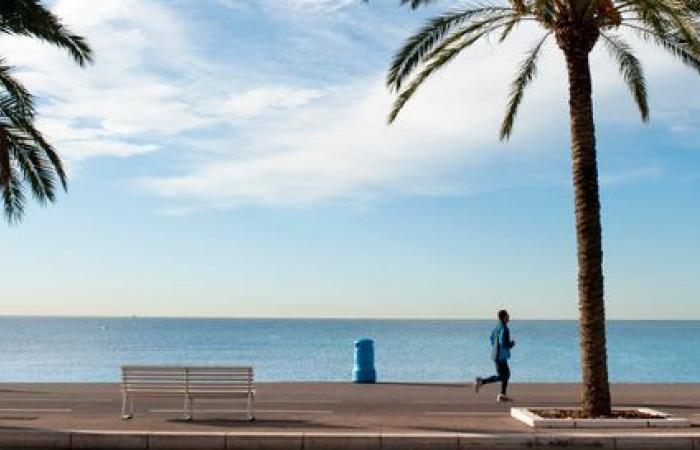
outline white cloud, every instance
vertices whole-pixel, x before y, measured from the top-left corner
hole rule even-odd
[[[239,117],[246,118],[257,116],[270,110],[289,109],[293,109],[307,104],[322,95],[321,91],[316,89],[293,89],[285,87],[262,87],[249,90],[241,94],[235,95],[227,101],[223,107],[223,112],[229,112]]]
[[[3,38],[0,42],[0,51],[10,64],[19,66],[18,75],[42,101],[39,111],[42,128],[64,157],[76,161],[100,155],[125,156],[142,154],[158,149],[156,144],[133,144],[133,138],[141,138],[144,133],[171,135],[206,125],[211,119],[197,112],[193,103],[183,99],[184,88],[192,74],[193,61],[186,34],[179,21],[166,9],[153,2],[130,0],[58,0],[54,10],[76,32],[86,36],[95,51],[96,64],[81,70],[64,52],[36,41],[25,38]],[[162,74],[165,69],[177,73],[178,77],[169,77]]]
[[[460,194],[491,187],[493,183],[510,186],[528,182],[529,174],[521,173],[512,179],[497,167],[513,159],[532,159],[532,155],[555,151],[567,154],[568,116],[563,61],[555,45],[550,46],[542,61],[541,74],[527,95],[511,142],[507,145],[497,144],[497,133],[515,64],[522,59],[523,48],[515,44],[495,49],[487,44],[473,50],[430,80],[403,112],[396,124],[389,128],[384,121],[392,100],[383,86],[381,75],[345,88],[326,91],[324,99],[310,102],[274,122],[250,127],[247,151],[202,163],[180,175],[155,177],[142,181],[142,185],[160,195],[200,206],[222,208],[251,204],[298,206],[330,201],[363,200],[386,194]],[[601,119],[638,123],[638,114],[607,54],[598,51],[593,57],[596,109]],[[645,51],[651,91],[676,83],[687,75],[678,65],[650,50]],[[641,168],[607,176],[603,181],[608,184],[631,182],[661,175],[658,168]],[[532,37],[531,30],[524,29],[518,37]]]
[[[326,201],[367,199],[383,193],[406,194],[465,192],[473,189],[479,176],[475,170],[512,151],[513,147],[497,144],[497,128],[503,109],[513,59],[483,48],[474,52],[484,70],[471,71],[466,68],[472,63],[465,59],[430,81],[391,128],[385,123],[392,99],[383,85],[382,75],[352,85],[327,91],[323,99],[316,99],[268,124],[259,124],[248,131],[254,135],[249,140],[252,148],[246,157],[225,157],[202,163],[191,172],[178,176],[157,177],[142,182],[151,190],[161,195],[221,207],[244,204],[305,205]],[[527,104],[523,112],[523,121],[518,128],[518,138],[527,143],[538,141],[530,130],[538,129],[554,111],[561,111],[564,105],[550,87],[561,84],[554,71],[531,95],[537,104]],[[456,172],[467,170],[467,178],[470,169],[475,178],[455,179]],[[518,151],[529,152],[522,144]],[[544,107],[548,114],[537,113]]]
[[[260,84],[260,79],[246,84],[244,70],[231,66],[227,61],[213,60],[198,44],[199,30],[188,27],[168,4],[150,0],[57,0],[53,9],[74,31],[87,37],[95,52],[96,63],[82,70],[62,51],[32,39],[11,37],[0,38],[0,53],[19,68],[18,75],[41,100],[40,125],[65,159],[81,161],[89,157],[139,155],[162,148],[162,142],[168,139],[173,149],[191,143],[184,137],[188,132],[218,128],[216,132],[230,148],[236,119],[248,119],[276,112],[295,109],[321,96],[321,90],[286,85]]]

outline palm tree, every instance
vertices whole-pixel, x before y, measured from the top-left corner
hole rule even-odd
[[[700,40],[693,19],[700,10],[700,2],[695,0],[510,0],[484,0],[484,3],[463,5],[428,21],[426,25],[407,40],[394,57],[387,78],[387,85],[398,94],[388,120],[393,123],[402,108],[426,79],[464,50],[485,38],[496,35],[502,43],[517,25],[528,21],[539,25],[544,33],[535,42],[524,59],[512,84],[505,114],[500,131],[501,140],[509,139],[524,92],[536,76],[538,57],[547,40],[552,36],[565,57],[569,91],[571,150],[575,199],[575,214],[578,260],[578,291],[580,318],[580,343],[584,390],[582,401],[582,412],[592,418],[611,414],[611,405],[607,365],[599,192],[589,59],[589,54],[596,44],[602,43],[617,64],[644,121],[648,120],[647,92],[642,66],[628,44],[618,33],[627,29],[643,40],[665,50],[693,69],[700,71]],[[400,0],[414,8],[437,0]]]
[[[35,109],[32,95],[12,75],[12,68],[6,65],[4,59],[0,58],[0,192],[7,221],[12,224],[22,218],[26,201],[24,183],[28,184],[36,200],[41,204],[55,201],[55,189],[58,181],[66,190],[67,184],[66,175],[60,159],[55,150],[35,127]],[[71,33],[54,14],[49,11],[37,0],[1,0],[0,5],[0,33],[33,37],[65,49],[79,65],[83,66],[92,61],[92,51],[83,37]]]

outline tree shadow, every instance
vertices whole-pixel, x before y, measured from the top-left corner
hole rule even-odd
[[[49,392],[47,391],[33,390],[11,389],[0,389],[0,393],[4,393],[25,394],[35,394],[40,395],[49,394]]]
[[[406,382],[380,382],[382,383],[375,383],[379,385],[396,386],[404,386],[427,387],[434,387],[457,388],[465,388],[471,385],[468,383],[438,383]]]
[[[304,420],[261,420],[257,419],[253,421],[220,418],[218,419],[195,419],[188,421],[184,421],[181,419],[169,419],[168,422],[186,424],[189,426],[205,426],[229,428],[248,429],[270,428],[279,429],[289,429],[312,428],[316,429],[351,430],[359,429],[365,427],[356,427],[345,425],[340,426]]]
[[[465,433],[486,434],[491,434],[498,433],[498,430],[494,430],[493,428],[487,428],[451,427],[429,426],[413,426],[410,430],[417,430],[435,432]],[[506,432],[509,434],[516,434],[531,433],[533,430],[524,426],[522,429],[510,429]]]
[[[613,410],[615,406],[626,407],[638,407],[663,408],[669,408],[685,410],[695,410],[700,409],[700,404],[691,405],[687,404],[674,404],[666,403],[644,402],[640,402],[636,403],[626,403],[614,404]]]

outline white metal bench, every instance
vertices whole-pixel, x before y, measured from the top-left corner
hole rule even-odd
[[[192,420],[194,398],[246,398],[246,420],[255,420],[254,410],[255,388],[253,382],[253,367],[172,366],[122,366],[122,420],[133,418],[133,397],[160,397],[164,396],[177,397],[182,397],[184,401],[183,412],[183,419]]]

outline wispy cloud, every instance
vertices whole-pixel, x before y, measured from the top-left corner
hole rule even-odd
[[[386,118],[392,99],[383,84],[383,74],[347,86],[326,90],[323,96],[301,104],[269,123],[256,123],[243,131],[251,134],[246,156],[216,157],[181,175],[149,178],[141,184],[162,196],[221,208],[249,204],[298,206],[327,201],[364,200],[385,194],[411,194],[462,193],[474,190],[480,177],[475,171],[515,149],[496,142],[497,127],[502,111],[510,74],[510,59],[493,54],[485,48],[477,52],[483,71],[464,71],[469,63],[462,62],[426,87],[393,126],[387,126]],[[564,105],[543,84],[532,93],[533,102],[528,102],[523,111],[528,123],[517,130],[522,144],[515,148],[522,153],[538,152],[535,143],[540,139],[532,130],[550,127],[546,123],[548,115],[539,114],[537,110],[561,111]],[[562,84],[555,72],[544,78],[552,84]],[[561,123],[552,123],[554,129],[561,128]]]
[[[319,89],[294,89],[287,87],[281,87],[261,87],[252,89],[240,94],[235,94],[223,104],[223,113],[229,112],[235,116],[245,118],[249,118],[261,115],[272,110],[280,110],[295,109],[307,104],[323,95]]]
[[[283,10],[314,14],[321,13],[325,13],[337,11],[351,5],[359,3],[361,0],[216,0],[222,5],[236,9],[242,9],[240,8],[250,9],[261,6],[268,9]]]
[[[614,173],[607,173],[601,174],[600,179],[601,184],[607,186],[634,183],[642,181],[646,181],[657,180],[665,174],[663,168],[654,166],[655,167],[645,167]]]
[[[523,49],[514,44],[497,50],[484,44],[431,80],[391,127],[386,125],[386,114],[390,107],[391,97],[384,88],[381,74],[344,88],[326,90],[323,97],[304,104],[268,123],[257,123],[242,131],[248,134],[245,156],[223,156],[202,163],[180,175],[152,177],[141,184],[158,194],[181,203],[220,208],[252,204],[295,206],[337,201],[362,201],[384,195],[433,195],[462,194],[490,188],[497,184],[510,187],[532,182],[529,174],[500,170],[514,154],[520,159],[565,150],[568,130],[564,79],[560,54],[553,45],[544,57],[542,74],[528,94],[519,119],[513,141],[505,145],[497,142],[497,127],[501,119],[514,62],[519,60]],[[615,114],[615,120],[638,120],[632,101],[628,99],[614,67],[603,53],[595,53],[597,108],[606,117]],[[655,168],[632,169],[602,178],[605,184],[631,183],[660,176],[660,170]],[[668,60],[649,66],[651,85],[668,83]],[[473,70],[473,61],[478,61],[480,70]]]
[[[54,142],[64,156],[72,160],[80,160],[90,156],[109,155],[124,156],[140,154],[158,149],[156,136],[160,134],[174,134],[204,125],[208,119],[197,113],[194,106],[183,99],[183,92],[192,73],[188,56],[192,54],[185,31],[177,19],[166,9],[153,2],[128,0],[105,0],[98,2],[86,0],[58,0],[54,9],[77,32],[88,36],[97,56],[97,64],[85,69],[78,68],[60,51],[28,39],[8,38],[0,40],[0,50],[10,63],[20,66],[20,76],[43,101],[40,110],[40,125]],[[131,138],[141,138],[148,134],[151,144],[134,144]],[[164,76],[163,71],[177,73],[174,77]]]

